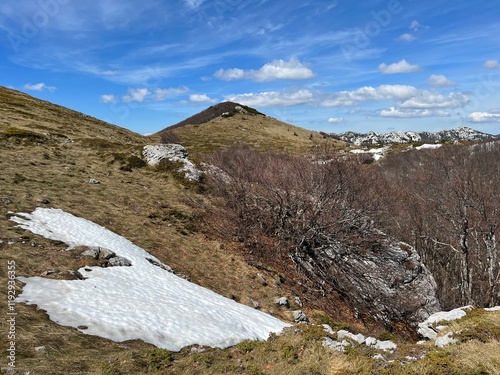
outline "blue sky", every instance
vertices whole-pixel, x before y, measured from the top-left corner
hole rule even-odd
[[[270,116],[313,130],[339,133],[344,131],[437,130],[466,126],[494,134],[500,134],[500,3],[493,1],[417,1],[413,0],[319,1],[172,0],[168,1],[106,0],[3,0],[0,6],[0,84],[85,113],[143,134],[160,130],[221,101],[231,100],[254,107]]]

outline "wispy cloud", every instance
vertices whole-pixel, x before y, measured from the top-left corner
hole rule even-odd
[[[391,64],[387,64],[383,63],[379,65],[379,71],[384,74],[393,74],[408,73],[417,72],[421,70],[421,67],[418,65],[414,65],[409,63],[404,59],[402,59],[402,60],[396,63]]]
[[[225,99],[231,101],[236,102],[253,107],[273,107],[292,106],[313,102],[313,93],[306,89],[299,89],[286,92],[280,92],[272,91],[268,92],[252,93],[233,95],[229,95],[225,96]]]
[[[189,92],[189,88],[182,86],[183,87],[175,88],[169,88],[165,89],[157,88],[154,90],[155,98],[156,101],[161,101],[165,100],[168,96],[176,95],[185,94]]]
[[[392,107],[385,110],[381,110],[379,114],[381,117],[408,118],[438,117],[446,117],[450,116],[450,112],[445,110],[425,109],[403,109]]]
[[[49,86],[44,83],[30,84],[28,83],[23,86],[24,89],[32,91],[45,91],[54,92],[56,89],[57,88],[53,86]]]
[[[258,82],[268,82],[278,80],[304,80],[314,77],[314,74],[311,69],[302,64],[298,59],[293,58],[288,61],[281,60],[275,60],[270,63],[266,64],[257,70],[244,70],[237,68],[224,70],[224,69],[218,70],[214,75],[214,77],[227,81],[244,79],[251,80]]]
[[[213,103],[217,102],[217,99],[210,98],[208,95],[204,94],[191,94],[189,97],[189,98],[191,102],[200,103]]]
[[[354,106],[361,102],[388,100],[406,100],[418,95],[419,90],[412,86],[404,85],[383,85],[376,87],[366,86],[350,91],[341,91],[327,95],[329,96],[321,102],[321,105],[326,107],[349,106]]]
[[[184,0],[184,2],[188,8],[192,9],[196,9],[199,8],[204,1],[205,0]]]

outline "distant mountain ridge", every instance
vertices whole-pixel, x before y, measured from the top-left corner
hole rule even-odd
[[[437,142],[458,140],[473,141],[478,141],[493,138],[493,135],[481,132],[468,127],[460,127],[449,130],[444,130],[437,132],[430,132],[396,131],[385,133],[379,133],[371,131],[367,133],[347,132],[339,134],[339,137],[343,140],[358,145],[400,144],[402,143],[419,142]]]

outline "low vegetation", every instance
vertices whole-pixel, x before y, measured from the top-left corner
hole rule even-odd
[[[157,168],[144,165],[140,151],[149,139],[82,114],[1,87],[0,95],[0,255],[3,263],[15,260],[17,276],[39,276],[64,279],[74,279],[70,272],[89,263],[76,251],[68,251],[64,243],[48,240],[16,227],[9,219],[12,213],[29,212],[40,206],[59,208],[102,225],[134,242],[173,268],[176,273],[247,306],[258,300],[260,309],[290,322],[290,310],[274,305],[276,296],[294,296],[286,271],[250,257],[273,246],[297,247],[297,229],[306,230],[303,243],[312,246],[321,239],[298,219],[272,223],[278,212],[270,212],[263,206],[255,207],[266,231],[259,235],[257,221],[246,223],[236,215],[231,225],[219,218],[213,225],[227,224],[224,230],[232,236],[207,237],[201,225],[207,216],[200,216],[200,211],[217,212],[212,203],[215,186],[203,185],[197,190],[177,177],[169,165]],[[372,358],[378,351],[359,345],[342,353],[323,347],[322,342],[326,334],[320,325],[329,324],[334,329],[367,330],[348,311],[303,308],[313,324],[295,326],[280,336],[273,335],[265,342],[245,342],[228,349],[189,347],[175,354],[139,341],[117,342],[83,334],[75,329],[58,325],[34,306],[17,303],[16,308],[16,373],[51,374],[361,374],[500,374],[499,351],[500,312],[473,311],[465,318],[449,325],[460,343],[439,350],[431,342],[421,345],[383,329],[368,332],[377,338],[392,338],[400,346],[394,354],[382,353],[383,361]],[[330,218],[319,215],[318,225],[330,225],[332,218],[352,218],[347,213],[360,211],[401,235],[416,222],[419,236],[432,226],[416,221],[420,213],[432,212],[437,221],[440,212],[424,205],[415,205],[414,196],[397,193],[397,187],[405,186],[408,194],[417,194],[395,176],[401,165],[388,159],[386,181],[394,181],[394,189],[378,183],[383,176],[373,173],[380,166],[360,164],[350,160],[344,165],[339,158],[327,167],[345,180],[340,193],[328,190],[321,191],[333,202],[348,202],[350,210],[338,211]],[[192,153],[212,154],[219,149],[226,149],[236,140],[248,140],[253,148],[262,151],[285,151],[295,155],[323,148],[321,135],[271,121],[265,126],[253,121],[259,116],[237,115],[197,127],[193,125],[174,130]],[[281,155],[258,156],[247,149],[230,149],[236,155],[268,158],[278,164],[270,165],[266,175],[249,174],[247,187],[279,177],[293,188],[302,182],[310,191],[316,185],[308,185],[303,160]],[[470,190],[469,198],[481,196],[488,215],[497,207],[488,197],[498,197],[496,176],[488,166],[478,170],[488,176],[481,190]],[[478,264],[486,247],[471,250],[471,271],[474,293],[488,283],[488,271],[482,281]],[[470,213],[470,249],[487,233],[480,214]],[[461,262],[439,249],[449,264],[437,260],[432,266],[437,275],[454,272]],[[313,213],[311,200],[300,200],[304,206],[293,206],[292,196],[283,201],[291,206],[286,218],[301,212]],[[293,180],[285,172],[290,169],[301,168],[303,180]],[[0,311],[6,312],[7,289],[1,288]],[[335,227],[342,236],[349,233],[342,222]],[[422,254],[427,263],[432,260],[430,246]],[[7,285],[6,272],[0,272],[0,285]],[[0,334],[5,337],[8,326],[4,318]],[[417,188],[427,180],[408,180]],[[448,232],[446,240],[452,238],[451,229],[438,221]],[[381,199],[380,190],[395,201]],[[451,290],[452,280],[439,286]],[[3,356],[0,373],[7,373]],[[22,283],[17,281],[17,295],[22,292]],[[318,173],[316,183],[327,177]],[[99,180],[100,184],[89,184],[90,179]],[[223,161],[223,153],[213,157]],[[350,320],[339,319],[350,314]],[[234,176],[244,171],[235,169]],[[261,249],[255,247],[257,238]],[[339,304],[339,310],[348,308]]]

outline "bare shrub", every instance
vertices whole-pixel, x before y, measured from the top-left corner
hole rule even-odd
[[[500,227],[500,143],[489,142],[468,146],[444,146],[437,150],[423,150],[419,152],[404,153],[387,160],[381,170],[386,182],[390,182],[386,202],[388,209],[385,219],[387,229],[400,238],[414,245],[423,258],[424,262],[431,270],[439,286],[440,296],[446,307],[470,304],[481,306],[493,305],[500,302],[500,275],[498,238]]]

